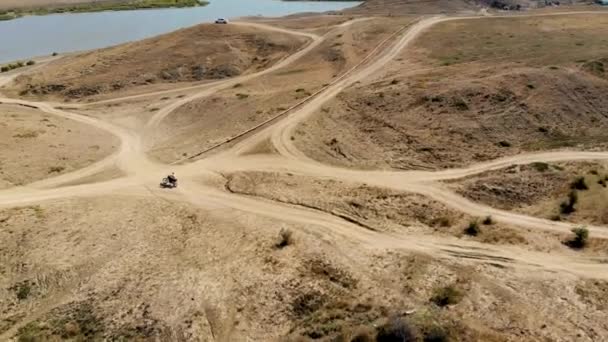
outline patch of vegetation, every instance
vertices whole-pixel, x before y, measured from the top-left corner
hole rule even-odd
[[[492,218],[493,217],[489,215],[487,216],[486,216],[482,222],[485,225],[492,225],[494,222]]]
[[[377,333],[376,340],[378,342],[413,342],[419,340],[418,334],[414,327],[408,322],[402,318],[393,318],[379,328]]]
[[[176,8],[180,8],[201,6],[205,6],[209,2],[202,0],[130,0],[132,1],[120,2],[111,1],[105,2],[97,2],[62,6],[42,7],[23,9],[14,9],[10,10],[11,19],[25,15],[43,15],[61,13],[81,13],[90,12],[113,11],[119,11],[143,9]]]
[[[295,90],[296,93],[305,92],[305,89],[303,88],[299,88]]]
[[[572,232],[574,235],[571,239],[565,242],[566,245],[572,248],[577,249],[581,249],[585,247],[589,236],[589,232],[587,228],[583,227],[577,227],[579,228],[574,228],[573,227]]]
[[[16,284],[10,288],[15,294],[18,300],[24,300],[28,298],[32,290],[32,284],[27,280],[21,282]]]
[[[560,212],[563,214],[568,215],[572,213],[576,210],[575,206],[578,201],[578,195],[576,191],[577,190],[573,190],[568,194],[568,199],[560,204]]]
[[[542,162],[535,162],[531,164],[530,164],[536,171],[541,172],[546,172],[548,169],[549,171],[549,164]]]
[[[17,342],[51,341],[67,340],[74,341],[89,341],[102,340],[103,337],[104,327],[102,320],[97,317],[91,304],[84,302],[72,303],[53,310],[49,314],[47,319],[43,321],[37,321],[31,322],[18,330],[17,335]]]
[[[239,88],[243,86],[241,83],[237,83],[233,85],[233,88]]]
[[[588,187],[585,181],[585,177],[581,176],[575,179],[571,185],[571,189],[580,190],[588,190]]]
[[[1,72],[6,72],[26,66],[25,65],[23,62],[19,61],[20,62],[13,63],[6,65],[2,66],[0,69]]]
[[[280,249],[290,245],[294,243],[294,240],[292,231],[288,229],[283,228],[279,231],[278,240],[274,246]]]
[[[440,307],[443,307],[456,304],[460,302],[464,296],[462,292],[453,285],[446,286],[436,289],[433,295],[430,299],[430,301]]]
[[[13,137],[18,138],[24,139],[35,138],[39,136],[38,132],[34,131],[29,131],[25,132],[13,135]]]
[[[347,272],[332,265],[321,259],[314,259],[310,260],[308,264],[311,272],[315,275],[320,276],[330,281],[343,287],[348,289],[352,289],[356,287],[357,281],[352,275]]]
[[[59,173],[65,170],[65,167],[61,166],[52,166],[54,167],[50,167],[48,173]]]
[[[448,227],[451,225],[451,221],[449,217],[445,216],[441,216],[443,217],[436,218],[431,221],[431,225],[433,226]]]
[[[303,293],[296,296],[291,303],[291,308],[293,313],[298,317],[302,317],[310,314],[320,309],[327,300],[326,296],[316,290]]]
[[[501,141],[496,144],[500,147],[503,147],[508,148],[506,147],[511,147],[511,143],[510,143],[506,141]]]
[[[476,221],[471,221],[464,231],[465,234],[471,236],[476,236],[480,234],[481,232],[481,230],[477,221],[475,220]]]
[[[461,98],[458,98],[453,101],[452,106],[457,109],[461,111],[464,111],[469,109],[469,105]]]
[[[26,64],[27,66],[31,66],[36,64],[36,62],[32,60],[29,60]]]
[[[245,99],[249,97],[249,94],[237,93],[236,95],[238,99]]]

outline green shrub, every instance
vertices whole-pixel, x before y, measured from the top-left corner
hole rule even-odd
[[[26,64],[27,66],[31,66],[35,64],[36,62],[32,60],[29,60]]]
[[[589,232],[587,228],[583,227],[577,227],[579,228],[574,228],[571,230],[574,234],[574,236],[568,241],[566,243],[569,247],[579,249],[583,248],[586,246],[589,235]]]
[[[451,285],[449,286],[443,287],[436,289],[434,294],[431,298],[430,301],[437,305],[437,306],[442,307],[459,303],[463,297],[463,293],[458,289]]]
[[[4,73],[5,72],[11,71],[9,70],[11,69],[7,66],[2,66],[0,69],[0,71]]]
[[[471,236],[477,236],[481,231],[479,227],[479,225],[477,221],[471,221],[467,227],[464,231],[465,234]]]
[[[583,176],[580,176],[575,179],[571,185],[571,189],[582,190],[588,190],[588,187]]]

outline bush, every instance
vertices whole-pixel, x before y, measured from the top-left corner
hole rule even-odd
[[[16,296],[18,300],[23,300],[27,299],[31,292],[31,286],[28,280],[25,281],[17,284],[11,288],[15,293]]]
[[[571,185],[571,189],[582,190],[588,190],[588,187],[585,181],[585,178],[581,176],[582,177],[577,177]]]
[[[50,167],[48,173],[59,173],[66,169],[62,166],[53,166],[55,167]]]
[[[501,147],[511,147],[511,143],[510,143],[506,141],[500,141],[499,143],[498,141],[498,146]]]
[[[436,289],[434,294],[431,298],[430,301],[437,305],[437,306],[442,307],[459,303],[462,300],[463,296],[462,292],[453,286],[448,286]]]
[[[483,221],[482,223],[485,225],[492,225],[494,223],[492,218],[489,214]]]
[[[35,64],[36,62],[32,60],[29,60],[26,64],[27,66],[31,66]]]
[[[481,231],[479,227],[479,225],[477,221],[471,221],[468,226],[464,231],[465,234],[471,236],[477,236]]]
[[[449,341],[449,339],[448,335],[445,331],[445,330],[437,326],[433,326],[433,327],[428,330],[428,331],[424,333],[423,340],[425,342],[445,342]]]
[[[52,56],[56,56],[59,54],[57,52],[53,52],[52,55]]]
[[[576,204],[578,200],[578,196],[576,190],[572,190],[569,194],[568,196],[568,200],[561,203],[560,206],[560,211],[561,213],[566,215],[570,214],[576,210],[575,208],[575,204]]]
[[[537,171],[540,172],[544,172],[548,170],[549,168],[549,164],[542,162],[535,162],[530,165]]]
[[[599,179],[598,181],[598,185],[599,184],[604,187],[606,187],[606,181],[603,179]]]
[[[7,72],[11,69],[7,66],[2,66],[0,69],[0,71],[4,73],[5,72]]]
[[[274,245],[278,248],[283,248],[289,245],[293,244],[293,235],[292,231],[288,229],[282,228],[279,233],[279,237],[277,243]]]
[[[566,243],[569,247],[579,249],[583,248],[586,246],[589,235],[589,232],[587,228],[583,227],[578,227],[580,228],[573,228],[572,231],[575,235],[568,241]]]
[[[410,326],[408,322],[401,318],[394,318],[384,325],[379,328],[377,333],[376,340],[378,342],[393,342],[397,341],[402,342],[413,342],[418,340],[417,334],[413,327]]]

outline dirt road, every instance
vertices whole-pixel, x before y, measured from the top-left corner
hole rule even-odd
[[[408,27],[403,28],[381,43],[359,64],[289,113],[280,121],[264,128],[225,152],[188,164],[170,167],[180,176],[181,187],[172,193],[155,189],[161,177],[169,171],[169,167],[152,161],[147,157],[145,146],[150,131],[181,105],[244,81],[275,71],[306,55],[310,50],[322,42],[322,38],[311,34],[280,29],[284,32],[308,36],[312,41],[307,47],[266,70],[237,78],[201,86],[201,91],[172,103],[161,109],[137,132],[100,120],[57,109],[56,104],[4,99],[0,102],[32,106],[48,113],[75,120],[106,130],[120,138],[122,147],[116,154],[89,167],[72,173],[32,184],[24,188],[16,188],[0,192],[0,206],[9,206],[74,196],[90,196],[107,193],[118,193],[135,196],[165,196],[191,202],[203,207],[226,207],[283,220],[307,224],[325,235],[353,239],[371,248],[401,248],[442,255],[448,258],[484,246],[486,257],[520,267],[533,269],[538,267],[585,276],[608,278],[608,267],[590,259],[561,256],[557,257],[526,251],[516,247],[489,249],[484,245],[471,242],[427,236],[414,242],[407,238],[372,232],[327,214],[233,194],[220,190],[216,187],[200,185],[202,181],[211,183],[221,181],[221,173],[254,170],[292,173],[351,182],[368,184],[421,194],[446,204],[457,210],[476,216],[491,215],[498,221],[521,227],[562,232],[568,232],[575,225],[562,222],[558,223],[537,218],[495,209],[466,200],[440,185],[437,181],[460,178],[515,164],[572,160],[608,159],[608,152],[588,152],[566,151],[518,155],[464,168],[433,172],[362,171],[344,169],[323,165],[304,156],[291,142],[290,138],[295,125],[317,111],[321,106],[353,83],[381,72],[382,68],[426,30],[436,24],[448,20],[467,20],[463,18],[432,17],[423,19]],[[125,177],[101,183],[56,187],[61,184],[93,174],[110,166],[116,166],[126,173]],[[267,139],[271,140],[280,155],[245,155],[248,150]],[[604,227],[589,227],[592,235],[608,238],[608,229]],[[122,101],[152,95],[146,94],[115,100]],[[343,29],[357,21],[350,21],[335,28]]]

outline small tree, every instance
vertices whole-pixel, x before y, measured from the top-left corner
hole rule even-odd
[[[585,227],[580,227],[576,228],[573,228],[572,231],[574,235],[566,244],[572,248],[580,249],[585,247],[589,236],[589,232],[587,228]]]

